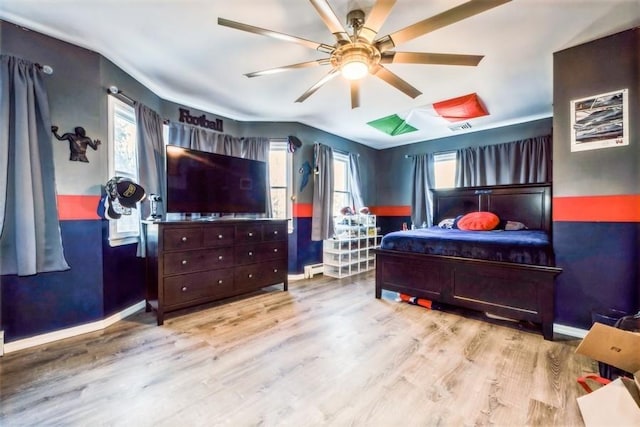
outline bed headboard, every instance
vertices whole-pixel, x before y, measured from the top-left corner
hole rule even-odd
[[[495,213],[502,220],[518,221],[523,223],[530,229],[537,229],[544,230],[550,233],[552,224],[551,211],[551,184],[519,184],[511,185],[467,187],[439,190],[433,190],[434,225],[438,224],[443,218],[454,218],[459,215],[477,211],[489,211]]]

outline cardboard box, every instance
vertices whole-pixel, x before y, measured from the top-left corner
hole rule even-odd
[[[640,426],[640,334],[616,328],[599,323],[595,323],[576,350],[576,352],[624,370],[628,372],[635,372],[634,379],[620,378],[596,390],[577,399],[582,416],[586,426]]]

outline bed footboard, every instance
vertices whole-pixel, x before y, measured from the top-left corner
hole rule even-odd
[[[554,279],[562,270],[558,268],[432,255],[406,253],[388,250],[376,250],[375,298],[380,298],[383,289],[402,293],[460,307],[476,310],[517,320],[529,321],[540,324],[544,338],[551,341],[553,337],[554,303]]]

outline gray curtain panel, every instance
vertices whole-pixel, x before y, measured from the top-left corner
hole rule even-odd
[[[158,113],[141,103],[136,103],[135,107],[137,123],[137,143],[138,153],[139,183],[145,190],[147,195],[156,194],[161,196],[162,200],[166,200],[166,190],[164,162],[165,152],[163,134],[163,121]],[[141,228],[137,251],[139,257],[146,257],[146,245],[143,231]],[[142,220],[150,216],[150,203],[140,203],[139,207]],[[157,212],[165,218],[164,203],[160,203],[161,212]]]
[[[413,158],[413,176],[411,206],[412,216],[411,215],[412,222],[416,227],[420,227],[424,224],[428,227],[433,225],[432,203],[433,197],[431,189],[433,189],[435,184],[434,165],[434,156],[432,152],[427,154],[415,155]]]
[[[70,268],[64,256],[58,215],[50,115],[47,94],[41,72],[38,66],[27,61],[6,55],[0,55],[0,275],[16,274],[22,276],[45,272],[62,271]]]
[[[213,131],[193,126],[172,122],[169,126],[169,144],[175,145],[196,150],[239,157],[241,157],[242,149],[233,143],[238,139],[230,135],[218,133]]]
[[[333,152],[331,147],[316,143],[314,146],[314,153],[316,172],[314,176],[313,202],[311,241],[321,241],[333,237],[334,233],[333,208],[334,175],[333,166]]]
[[[456,186],[461,187],[487,185],[501,185],[551,182],[552,160],[552,139],[550,135],[546,135],[519,141],[480,147],[465,148],[457,151]]]
[[[361,193],[361,187],[359,162],[359,158],[358,154],[350,153],[349,156],[349,164],[348,187],[350,191],[351,199],[351,204],[355,209],[357,213],[361,207],[365,206],[363,200]]]
[[[170,123],[169,130],[169,144],[175,145],[196,150],[255,160],[263,161],[267,163],[267,171],[266,184],[267,188],[266,197],[266,209],[264,217],[272,217],[272,210],[270,192],[269,173],[269,161],[270,139],[266,137],[253,137],[239,138],[197,127],[176,123]]]

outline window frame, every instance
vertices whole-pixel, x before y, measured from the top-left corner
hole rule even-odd
[[[108,95],[108,176],[107,180],[117,176],[129,179],[137,183],[139,179],[138,168],[137,130],[133,136],[135,153],[135,166],[133,171],[126,171],[117,167],[115,159],[115,145],[116,147],[115,135],[116,115],[119,114],[125,115],[127,119],[131,119],[131,122],[136,128],[137,124],[137,119],[135,113],[135,108],[131,105],[111,95]],[[111,247],[137,243],[140,236],[140,209],[134,208],[127,217],[131,223],[137,223],[138,227],[135,231],[131,229],[122,232],[121,229],[125,224],[121,219],[113,220],[109,220],[109,233],[108,240]]]
[[[287,219],[288,227],[288,233],[293,233],[294,229],[293,220],[293,155],[288,148],[288,140],[284,139],[270,139],[270,151],[286,152],[286,184],[284,187],[280,186],[274,186],[272,183],[271,177],[269,177],[269,191],[275,188],[281,189],[285,188],[286,214],[285,218],[278,218],[281,219]],[[271,175],[271,164],[269,164],[269,172]],[[272,211],[273,209],[273,198],[271,198],[272,202]]]
[[[434,188],[437,189],[451,188],[455,187],[455,181],[457,164],[456,159],[456,152],[454,151],[435,153],[433,157],[434,159],[434,179],[435,177]],[[451,182],[454,184],[450,186],[444,185],[438,185],[438,163],[442,162],[441,164],[445,162],[450,163],[449,162],[453,161],[454,167],[452,172],[453,176],[448,176],[447,182]]]
[[[334,173],[334,181],[333,200],[336,201],[336,193],[339,193],[343,195],[347,201],[347,205],[353,208],[351,201],[352,201],[350,184],[349,179],[350,168],[349,155],[345,153],[339,152],[334,151],[333,155],[334,169],[335,173],[336,167],[336,162],[344,163],[345,167],[344,185],[345,191],[336,190],[337,187],[336,182],[336,174]],[[345,206],[333,206],[333,217],[340,215],[340,209]]]

